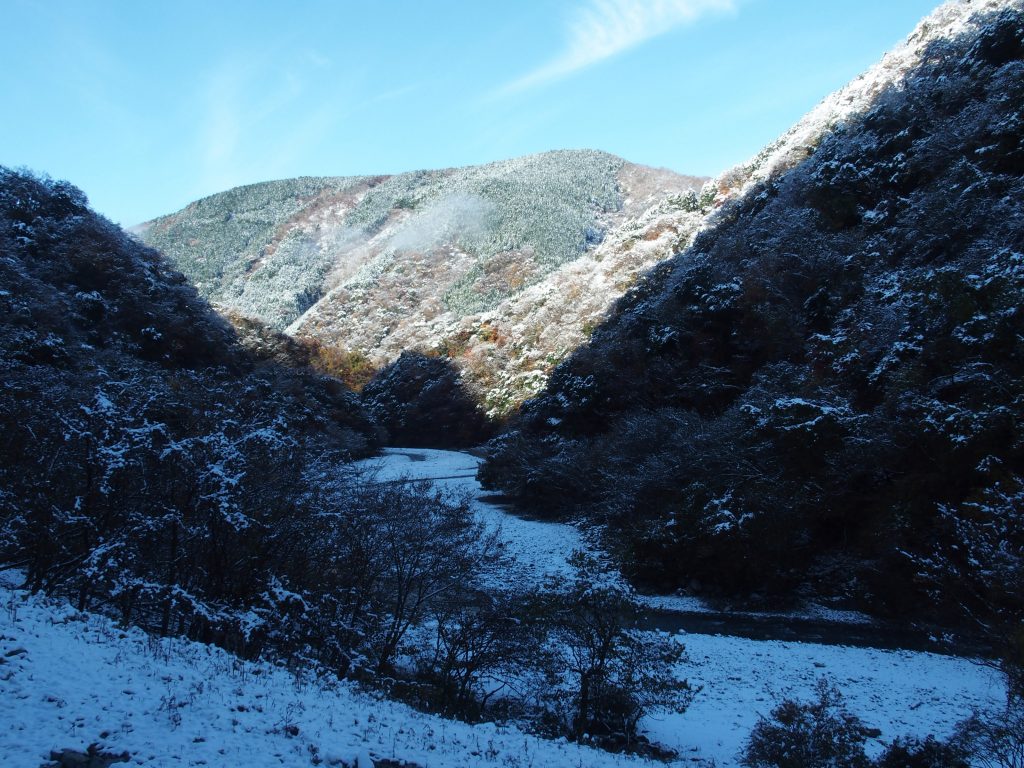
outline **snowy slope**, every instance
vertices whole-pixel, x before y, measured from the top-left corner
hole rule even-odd
[[[376,759],[395,758],[427,768],[489,765],[616,766],[638,763],[567,743],[538,740],[514,728],[485,724],[474,727],[411,711],[407,707],[358,692],[354,686],[263,664],[241,662],[219,649],[193,642],[151,639],[135,628],[124,632],[106,618],[77,613],[65,604],[27,599],[4,586],[0,591],[0,659],[0,762],[7,768],[38,768],[52,749],[83,749],[97,742],[106,753],[130,752],[133,765],[289,766],[353,764],[362,752]]]
[[[359,755],[406,761],[427,768],[470,766],[627,766],[654,763],[600,752],[561,741],[540,740],[510,725],[468,725],[428,715],[356,690],[353,685],[260,663],[242,662],[218,649],[192,642],[149,638],[137,629],[123,630],[107,619],[74,611],[67,604],[35,598],[2,585],[0,595],[0,761],[10,768],[37,768],[53,749],[84,749],[94,742],[108,753],[130,752],[132,765],[290,766],[354,764]],[[817,677],[829,674],[847,694],[852,710],[890,739],[903,733],[946,735],[955,721],[977,707],[998,706],[1004,693],[998,678],[989,670],[967,660],[921,654],[691,636],[683,638],[692,661],[679,672],[705,686],[685,715],[648,720],[650,736],[680,750],[680,764],[713,759],[718,766],[734,766],[736,751],[757,719],[785,696],[808,696]]]
[[[827,134],[870,107],[881,93],[894,87],[902,87],[906,78],[925,58],[929,45],[935,41],[977,32],[979,15],[1021,6],[1018,0],[948,0],[920,22],[907,38],[883,56],[881,60],[849,83],[826,97],[785,133],[748,161],[725,172],[715,179],[721,201],[726,197],[738,196],[752,189],[756,183],[775,178],[789,170],[812,154]]]
[[[64,603],[29,597],[5,584],[0,591],[0,706],[0,756],[5,766],[37,767],[52,749],[83,749],[96,742],[108,753],[129,752],[135,765],[245,765],[262,766],[354,763],[360,754],[430,766],[624,766],[646,762],[526,735],[514,726],[468,725],[430,716],[358,691],[352,684],[270,665],[240,661],[220,650],[189,641],[152,639],[136,629],[123,630],[103,617],[79,613]],[[808,698],[820,676],[826,676],[842,688],[854,713],[881,730],[884,741],[906,734],[943,736],[973,710],[998,707],[1006,693],[997,674],[971,660],[929,654],[680,634],[690,659],[677,673],[703,688],[686,714],[649,717],[644,726],[652,739],[679,751],[681,762],[730,766],[756,720],[786,697]],[[515,566],[505,577],[516,582],[540,581],[546,573],[568,570],[567,557],[587,544],[573,526],[517,518],[480,498],[475,456],[447,451],[388,449],[383,456],[357,465],[377,482],[405,482],[423,477],[454,494],[470,494],[477,514],[493,531],[498,529]]]

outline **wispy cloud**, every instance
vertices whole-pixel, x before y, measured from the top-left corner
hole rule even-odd
[[[244,117],[241,96],[247,76],[246,68],[234,62],[224,62],[208,80],[202,92],[202,116],[198,124],[202,163],[202,175],[198,185],[205,191],[221,188],[234,181],[237,173],[237,155],[243,132]]]
[[[201,160],[199,184],[203,194],[281,173],[287,173],[290,166],[322,141],[336,122],[340,106],[334,99],[317,100],[312,97],[317,73],[330,63],[314,57],[299,56],[287,67],[282,67],[274,56],[227,57],[210,73],[199,90],[198,155]]]
[[[313,48],[294,50],[284,44],[255,53],[245,51],[222,54],[201,75],[189,106],[196,114],[193,158],[197,161],[195,185],[189,192],[195,197],[246,183],[297,174],[317,168],[321,158],[335,151],[339,142],[332,139],[346,121],[354,121],[360,112],[359,119],[372,119],[380,104],[405,99],[419,88],[414,84],[385,88],[361,71],[339,73],[332,60]]]
[[[566,32],[567,42],[562,52],[552,60],[502,87],[498,93],[505,95],[534,88],[565,77],[683,25],[690,24],[710,13],[734,11],[738,0],[590,0],[570,17]]]

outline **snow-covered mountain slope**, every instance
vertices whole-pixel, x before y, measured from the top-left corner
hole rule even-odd
[[[633,164],[597,151],[556,151],[479,166],[378,177],[294,179],[242,187],[198,201],[178,213],[155,220],[140,230],[147,242],[163,251],[210,300],[290,333],[364,354],[379,366],[392,361],[406,348],[449,354],[476,388],[479,399],[495,414],[502,414],[539,389],[553,363],[584,341],[609,304],[629,287],[639,273],[685,244],[701,219],[698,191],[703,180]]]
[[[890,51],[876,64],[842,88],[829,95],[785,133],[748,161],[725,172],[715,179],[718,203],[741,196],[758,184],[777,178],[811,156],[827,135],[842,127],[848,119],[855,118],[870,108],[878,97],[888,91],[904,87],[907,78],[917,67],[941,54],[935,48],[935,42],[978,33],[978,19],[988,14],[1020,5],[1014,0],[949,0],[920,22],[907,38]]]
[[[1024,606],[1014,588],[1024,567],[1024,531],[1020,519],[1024,482],[1024,314],[1024,4],[1017,0],[987,0],[944,4],[880,65],[826,102],[751,165],[719,181],[728,193],[687,250],[656,268],[620,302],[589,342],[555,371],[545,392],[525,405],[520,423],[498,440],[483,470],[488,481],[538,507],[576,511],[612,528],[609,539],[633,573],[658,586],[724,594],[789,595],[815,590],[858,601],[861,609],[901,616],[920,611],[947,622],[994,614],[1019,618]]]
[[[39,768],[53,751],[93,749],[108,756],[128,755],[130,765],[365,766],[385,764],[445,768],[466,766],[622,768],[665,764],[613,754],[564,741],[539,739],[512,725],[485,723],[474,726],[417,712],[405,706],[359,691],[355,684],[271,664],[242,661],[213,646],[174,639],[156,639],[96,615],[76,611],[61,601],[30,597],[3,584],[0,590],[0,758],[7,768]],[[785,697],[806,698],[823,676],[841,686],[854,713],[881,730],[880,741],[908,734],[947,736],[956,722],[975,710],[998,709],[1005,693],[997,674],[969,660],[923,654],[680,635],[692,660],[678,671],[705,686],[685,715],[649,719],[648,733],[680,751],[679,765],[737,766],[736,753],[758,718]]]

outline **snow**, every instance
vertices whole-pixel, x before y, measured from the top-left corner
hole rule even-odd
[[[482,460],[467,453],[432,449],[384,448],[381,456],[360,461],[355,463],[356,469],[371,476],[376,482],[428,479],[467,479],[473,481],[466,484],[457,483],[454,487],[464,487],[481,492],[475,478],[478,467]]]
[[[359,461],[356,468],[368,474],[377,482],[402,482],[423,479],[431,479],[435,486],[454,496],[465,494],[472,498],[472,510],[489,531],[497,532],[505,553],[511,562],[511,572],[502,575],[502,580],[519,585],[530,583],[539,584],[548,574],[569,574],[571,570],[568,561],[574,551],[590,551],[592,547],[577,528],[567,524],[528,519],[510,514],[497,505],[483,500],[485,493],[476,479],[477,469],[482,459],[460,452],[429,449],[386,448],[381,457]]]
[[[713,759],[719,767],[737,765],[736,756],[760,716],[768,716],[773,708],[784,699],[812,700],[816,683],[822,676],[834,682],[844,694],[848,708],[869,726],[881,729],[881,736],[868,744],[869,753],[879,754],[884,743],[904,735],[949,737],[956,723],[978,710],[995,709],[1005,702],[1005,689],[998,673],[973,660],[920,652],[884,650],[691,634],[682,637],[691,663],[679,672],[702,689],[686,713],[647,718],[645,727],[651,738],[679,751],[681,758]]]
[[[542,741],[512,726],[485,724],[472,726],[424,714],[357,690],[354,685],[309,673],[301,674],[266,663],[243,662],[217,648],[182,640],[150,638],[137,629],[122,630],[107,618],[75,612],[69,605],[32,597],[0,585],[0,758],[5,768],[37,768],[55,748],[83,750],[93,742],[108,753],[130,752],[132,765],[158,766],[185,765],[308,766],[316,758],[328,765],[370,765],[369,759],[395,758],[427,768],[485,766],[622,766],[642,763],[560,741]]]
[[[93,742],[109,753],[130,752],[132,766],[198,765],[299,766],[312,764],[314,757],[328,765],[391,757],[428,768],[471,766],[621,767],[654,763],[531,736],[513,725],[483,724],[472,726],[413,711],[323,675],[296,672],[267,663],[244,662],[216,648],[184,640],[150,638],[137,629],[123,630],[105,617],[79,613],[65,603],[27,595],[3,583],[0,588],[0,743],[4,766],[37,768],[53,749],[84,749]],[[809,698],[818,677],[828,676],[842,688],[851,710],[888,739],[907,733],[947,735],[955,722],[976,708],[999,707],[1005,692],[997,674],[969,660],[929,654],[689,635],[683,637],[690,659],[679,674],[704,687],[684,715],[650,717],[645,724],[650,736],[680,751],[680,764],[736,765],[736,754],[757,719],[785,697]]]

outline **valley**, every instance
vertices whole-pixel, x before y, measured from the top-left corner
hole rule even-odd
[[[242,764],[374,768],[691,765],[706,768],[1020,768],[1024,730],[1024,0],[949,0],[876,64],[825,99],[752,158],[711,178],[685,175],[592,149],[553,150],[463,167],[343,176],[303,176],[231,187],[128,230],[97,214],[80,188],[26,169],[0,168],[0,764],[36,768]],[[640,37],[611,39],[608,58],[652,37],[631,23],[696,7],[683,0],[650,6],[617,0],[593,6]]]
[[[487,530],[498,535],[505,558],[489,587],[500,590],[507,583],[540,585],[547,576],[570,573],[573,552],[581,552],[604,559],[598,538],[584,527],[527,515],[510,503],[494,500],[481,486],[476,476],[482,459],[465,452],[409,448],[384,448],[380,457],[359,461],[353,466],[364,481],[376,484],[411,484],[424,479],[454,498],[469,497],[475,515]],[[883,622],[861,613],[827,608],[811,603],[787,611],[757,610],[740,607],[718,607],[695,596],[640,595],[635,596],[645,610],[637,625],[646,631],[724,636],[749,639],[897,650],[906,650],[982,657],[993,649],[963,637],[948,646],[939,639],[941,628],[911,627],[899,622]]]

